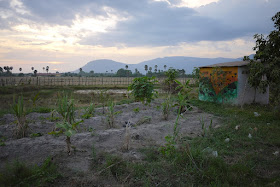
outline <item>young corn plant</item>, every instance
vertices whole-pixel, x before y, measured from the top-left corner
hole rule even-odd
[[[101,90],[99,93],[99,102],[102,104],[103,114],[105,114],[105,109],[106,103],[109,99],[109,94],[106,93],[107,90]]]
[[[64,134],[66,137],[66,145],[68,154],[71,155],[71,144],[70,137],[76,133],[77,127],[82,121],[77,122],[76,123],[74,118],[75,112],[75,108],[74,101],[73,99],[69,99],[67,95],[65,94],[61,94],[63,95],[59,95],[58,101],[57,105],[58,105],[57,111],[62,117],[63,121],[59,123],[56,124],[56,128],[59,130],[53,131],[52,132],[48,134],[52,134],[55,135]]]
[[[17,138],[22,138],[26,136],[26,132],[28,128],[28,125],[26,123],[26,116],[24,108],[23,96],[21,96],[18,98],[18,102],[17,103],[14,97],[14,99],[12,107],[12,109],[15,114],[17,119],[16,123],[15,134]]]
[[[121,111],[116,111],[114,110],[115,104],[113,101],[109,101],[108,104],[107,108],[106,117],[108,128],[114,128],[115,126],[115,116],[121,113]]]
[[[172,103],[170,95],[168,95],[165,99],[161,106],[163,116],[164,120],[168,120],[169,115],[172,107]]]
[[[91,103],[85,110],[85,112],[82,116],[82,118],[89,119],[89,118],[94,116],[95,111],[95,107],[94,103]]]
[[[176,98],[175,99],[176,102],[174,106],[178,106],[178,110],[180,113],[184,113],[187,110],[191,110],[192,108],[189,103],[189,96],[192,89],[189,85],[190,81],[189,80],[184,84],[177,80],[174,81],[179,85],[176,88],[176,90],[180,90],[179,91]]]

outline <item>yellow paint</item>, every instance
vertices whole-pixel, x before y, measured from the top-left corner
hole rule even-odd
[[[221,67],[222,71],[226,72],[226,83],[221,87],[219,87],[212,83],[215,81],[217,81],[220,79],[217,77],[211,77],[211,75],[213,71],[214,68],[208,67],[204,67],[206,68],[200,68],[200,75],[204,77],[208,77],[211,81],[214,89],[217,95],[223,88],[224,88],[228,85],[236,81],[238,81],[238,67]]]

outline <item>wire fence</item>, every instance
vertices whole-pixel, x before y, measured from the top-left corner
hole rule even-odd
[[[1,77],[0,80],[0,86],[4,87],[5,86],[17,86],[21,85],[50,86],[82,86],[109,85],[130,85],[135,77]],[[188,80],[190,80],[190,84],[194,84],[194,79],[190,78],[178,78],[177,81],[178,79],[181,83],[185,83]],[[162,84],[165,79],[166,78],[156,78],[157,82],[157,84]]]

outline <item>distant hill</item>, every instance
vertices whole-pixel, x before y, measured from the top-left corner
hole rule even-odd
[[[128,69],[135,73],[135,71],[136,67],[141,73],[145,73],[144,65],[148,65],[148,67],[152,67],[152,71],[154,71],[155,64],[156,66],[157,64],[157,69],[160,70],[164,70],[164,65],[168,66],[167,67],[166,69],[172,67],[176,69],[183,69],[185,70],[187,74],[191,74],[193,70],[194,67],[204,66],[207,65],[225,62],[238,61],[242,60],[243,58],[244,57],[238,58],[208,58],[188,57],[178,56],[176,57],[170,57],[158,58],[146,61],[136,64],[127,64],[106,59],[97,60],[89,62],[84,66],[82,67],[83,71],[88,72],[92,70],[96,73],[105,73],[107,70],[110,74],[111,71],[115,73],[118,69],[124,68],[125,70],[125,66],[128,65]],[[73,72],[79,72],[79,70],[77,70]],[[252,58],[252,55],[250,55],[250,58]]]

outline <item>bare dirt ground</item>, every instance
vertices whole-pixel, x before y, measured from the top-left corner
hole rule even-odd
[[[87,119],[80,125],[76,134],[71,137],[71,141],[75,149],[69,157],[66,151],[65,135],[57,136],[47,134],[54,129],[56,122],[50,120],[51,113],[32,113],[26,116],[30,129],[27,137],[19,139],[15,139],[13,135],[13,131],[15,127],[15,116],[11,114],[7,114],[0,118],[0,138],[6,137],[5,146],[0,146],[0,169],[4,167],[6,163],[10,162],[16,159],[27,163],[40,165],[47,157],[51,156],[58,165],[61,171],[65,173],[83,174],[85,176],[93,173],[90,169],[91,163],[92,146],[94,145],[96,152],[105,152],[117,155],[130,160],[137,160],[141,161],[144,158],[139,149],[151,146],[159,146],[165,143],[165,136],[172,133],[174,123],[176,119],[176,113],[175,108],[171,113],[168,121],[163,119],[160,108],[162,100],[155,100],[148,107],[140,103],[135,103],[119,105],[115,106],[115,110],[122,112],[114,118],[116,123],[115,128],[108,129],[106,118],[102,113],[102,108],[97,108],[94,117]],[[187,136],[191,137],[200,136],[202,132],[201,123],[202,119],[207,126],[212,121],[213,127],[218,127],[219,119],[210,114],[203,112],[194,106],[192,111],[186,111],[179,120],[180,136]],[[128,120],[132,125],[130,129],[129,138],[129,150],[124,150],[125,142],[126,129],[125,125]],[[35,137],[29,137],[33,133],[39,133],[43,136]],[[83,111],[78,111],[76,115],[78,121]],[[139,112],[133,110],[139,107]]]

